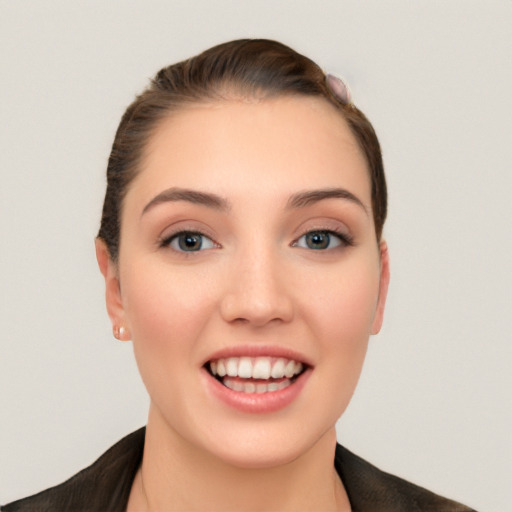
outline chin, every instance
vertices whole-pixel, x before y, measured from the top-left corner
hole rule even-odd
[[[267,442],[254,445],[248,442],[241,444],[232,444],[226,449],[221,448],[212,452],[210,448],[210,453],[224,463],[239,469],[267,469],[276,468],[291,463],[301,457],[304,453],[308,451],[309,447],[303,447],[295,443],[289,443],[289,446],[283,446],[277,442],[269,439]]]
[[[289,464],[305,455],[319,442],[332,442],[334,448],[336,437],[334,423],[326,428],[318,427],[309,431],[305,431],[303,422],[294,422],[291,426],[286,424],[279,425],[277,420],[268,424],[256,422],[246,428],[229,429],[216,436],[214,432],[209,432],[209,441],[202,444],[201,449],[205,450],[218,460],[237,468],[244,469],[270,469]]]

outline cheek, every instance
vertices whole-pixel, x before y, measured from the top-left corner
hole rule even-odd
[[[354,265],[349,271],[341,273],[325,284],[325,293],[309,301],[316,304],[317,314],[315,320],[314,329],[318,332],[323,334],[323,350],[321,354],[322,361],[337,391],[336,399],[341,402],[341,410],[346,406],[356,386],[362,367],[366,353],[378,296],[379,282],[378,268],[372,265]]]
[[[165,410],[170,399],[174,409],[182,406],[178,399],[182,394],[183,388],[192,386],[190,368],[197,366],[197,346],[201,341],[201,337],[205,324],[211,316],[211,305],[213,299],[204,293],[200,294],[198,289],[199,283],[194,280],[186,280],[178,273],[167,275],[164,269],[155,265],[145,267],[139,265],[137,271],[130,271],[123,293],[125,310],[132,335],[133,350],[140,375],[151,399],[161,410]]]
[[[377,303],[379,287],[379,273],[378,266],[370,263],[362,264],[355,262],[359,264],[347,265],[342,272],[326,275],[323,283],[317,282],[315,287],[320,293],[315,293],[316,297],[309,297],[309,305],[314,304],[318,319],[328,331],[328,336],[335,344],[337,340],[343,340],[346,344],[357,343],[369,337]]]
[[[199,275],[191,277],[191,272],[184,273],[177,271],[170,272],[169,269],[154,264],[145,266],[141,264],[125,270],[126,280],[121,275],[123,301],[123,305],[134,339],[140,338],[150,342],[164,336],[170,342],[182,339],[184,334],[190,333],[204,315],[204,311],[212,306],[213,298],[208,292],[208,287]]]
[[[192,363],[193,348],[200,342],[201,332],[212,315],[215,300],[200,278],[191,279],[189,272],[186,278],[178,272],[170,273],[157,265],[138,265],[136,269],[127,269],[125,282],[122,291],[124,307],[128,324],[131,332],[135,354],[142,376],[151,374],[152,380],[160,371],[168,377],[169,369],[173,366],[173,373],[180,372],[188,363]]]

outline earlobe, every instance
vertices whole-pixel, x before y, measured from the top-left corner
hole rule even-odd
[[[107,311],[113,326],[117,326],[126,324],[117,269],[117,265],[112,260],[106,243],[101,239],[97,238],[95,242],[97,261],[101,272],[105,280],[105,294]]]
[[[382,326],[386,301],[390,277],[389,256],[387,244],[385,241],[380,241],[380,279],[378,300],[372,325],[371,334],[373,335],[378,334]]]

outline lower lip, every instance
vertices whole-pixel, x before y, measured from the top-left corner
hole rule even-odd
[[[207,370],[203,368],[204,375],[207,385],[208,390],[217,398],[230,407],[245,413],[269,413],[281,410],[288,406],[298,397],[305,385],[311,373],[312,369],[307,369],[287,387],[281,390],[262,393],[246,393],[233,390],[225,386],[209,374]]]

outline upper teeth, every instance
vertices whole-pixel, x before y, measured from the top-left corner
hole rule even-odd
[[[254,358],[248,357],[229,357],[210,362],[210,369],[213,375],[224,376],[260,379],[267,379],[272,378],[277,379],[286,377],[290,378],[298,374],[302,371],[303,367],[302,363],[292,360],[283,358],[263,357],[258,357]]]

